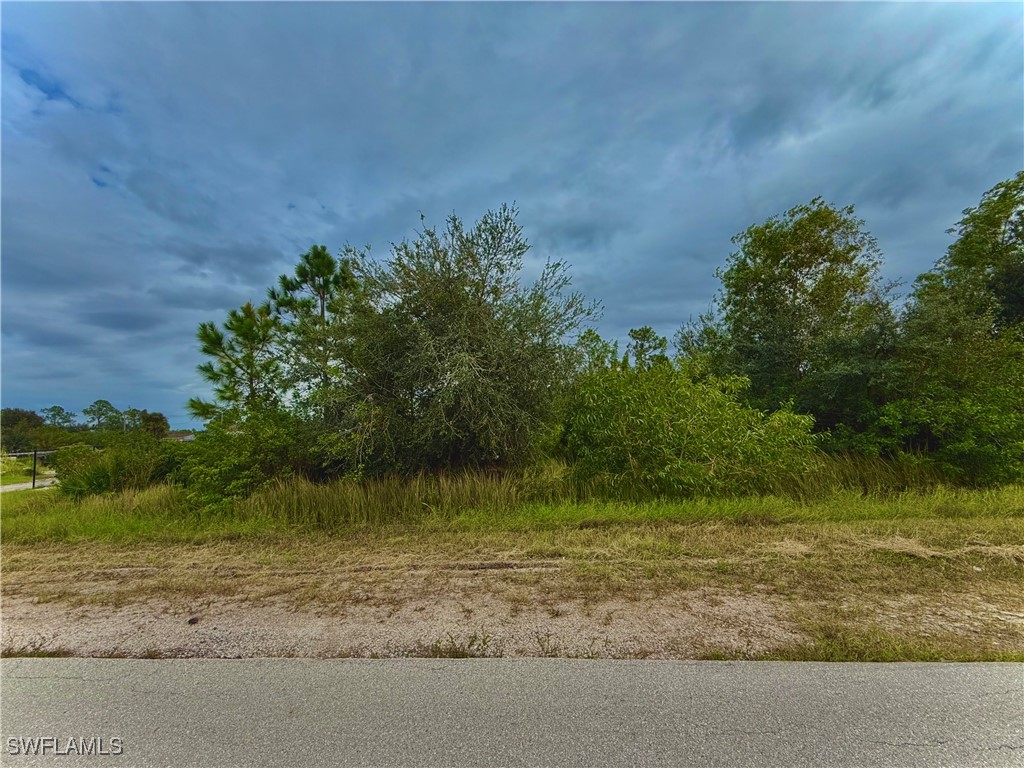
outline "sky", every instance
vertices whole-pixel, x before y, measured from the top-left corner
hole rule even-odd
[[[528,276],[549,258],[569,262],[576,289],[604,305],[598,332],[621,340],[632,327],[650,325],[666,336],[709,307],[734,234],[817,196],[839,206],[853,204],[884,252],[884,277],[909,284],[943,255],[953,238],[945,232],[991,187],[1024,168],[1024,5],[1011,4],[784,3],[522,4],[430,3],[3,3],[0,9],[2,128],[0,139],[1,404],[34,409],[59,404],[78,413],[94,400],[165,413],[176,428],[193,427],[184,403],[210,391],[197,372],[196,327],[264,293],[312,244],[368,246],[377,259],[426,223],[441,224],[453,211],[468,223],[505,202],[515,202],[529,242]]]

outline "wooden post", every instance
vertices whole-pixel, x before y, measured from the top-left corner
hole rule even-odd
[[[33,453],[33,458],[32,481],[32,489],[35,489],[36,485],[36,481],[37,461],[38,450],[34,448]]]

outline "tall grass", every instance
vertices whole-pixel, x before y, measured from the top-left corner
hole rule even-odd
[[[84,497],[78,501],[50,490],[0,494],[0,535],[5,543],[40,541],[104,540],[109,541],[200,541],[215,538],[236,538],[265,532],[281,526],[272,520],[253,521],[225,515],[211,514],[190,507],[182,489],[168,483],[142,489]]]
[[[344,479],[322,485],[299,479],[280,481],[243,500],[213,508],[192,507],[184,490],[172,485],[88,497],[77,501],[49,492],[28,492],[25,498],[0,499],[3,539],[9,541],[97,539],[186,541],[249,536],[265,533],[340,533],[353,528],[392,525],[434,525],[467,529],[524,529],[721,521],[744,525],[771,525],[804,522],[950,517],[1024,517],[1024,487],[1012,486],[984,491],[954,489],[938,485],[936,477],[914,466],[894,465],[878,460],[827,457],[800,483],[772,495],[681,499],[613,497],[597,484],[579,485],[565,465],[554,462],[519,473],[502,474],[479,472],[366,480]]]
[[[579,491],[562,465],[553,464],[521,473],[505,474],[478,472],[432,475],[422,474],[411,477],[390,476],[371,480],[344,479],[325,484],[315,484],[303,479],[292,479],[277,483],[236,504],[233,513],[245,519],[275,519],[307,529],[330,531],[353,525],[379,525],[385,523],[404,523],[425,519],[446,519],[469,510],[485,510],[492,513],[509,513],[525,505],[536,503],[564,504],[577,502]]]
[[[426,525],[474,529],[521,529],[601,527],[618,525],[688,523],[718,521],[744,525],[779,525],[784,523],[935,518],[1024,517],[1024,487],[1014,486],[981,491],[941,487],[875,495],[846,489],[812,499],[797,499],[787,496],[729,497],[641,501],[615,501],[579,498],[570,491],[562,497],[532,495],[510,479],[467,475],[448,479],[422,477],[407,481],[392,479],[360,483],[343,481],[322,486],[295,480],[280,483],[236,506],[235,514],[246,520],[273,522],[292,529],[334,532],[358,525],[374,527],[387,524]]]
[[[942,486],[944,479],[942,474],[933,466],[913,456],[904,456],[897,459],[887,459],[854,454],[841,454],[837,455],[817,454],[805,473],[780,480],[773,489],[778,494],[800,499],[810,500],[826,498],[837,493],[854,492],[875,496],[886,496],[912,490],[927,490]]]

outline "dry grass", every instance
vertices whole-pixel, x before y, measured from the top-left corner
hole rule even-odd
[[[648,639],[650,655],[719,657],[872,659],[935,658],[1024,658],[1024,519],[962,501],[960,516],[953,509],[879,519],[872,499],[860,509],[849,507],[831,520],[818,507],[785,508],[770,500],[758,515],[752,501],[704,519],[651,507],[628,522],[619,508],[550,509],[505,519],[482,514],[412,524],[353,528],[344,537],[266,532],[239,540],[180,542],[70,542],[6,543],[2,549],[3,597],[24,604],[33,600],[83,611],[160,603],[169,611],[191,611],[202,605],[271,606],[344,620],[371,612],[376,622],[407,622],[443,603],[452,616],[452,633],[369,649],[366,653],[452,654],[480,648],[481,638],[495,636],[498,628],[479,624],[507,614],[511,621],[539,621],[533,655],[587,655],[587,645],[557,633],[569,614],[593,630],[602,654],[646,655],[641,643],[627,647],[610,642],[638,620],[671,634],[672,622],[650,624],[654,605],[675,606],[699,616],[737,628],[717,609],[733,600],[737,617],[761,604],[782,630],[743,647],[708,628],[709,644],[700,644],[689,632],[674,649],[670,637]]]

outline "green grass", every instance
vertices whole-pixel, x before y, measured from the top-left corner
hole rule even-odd
[[[5,517],[13,515],[30,504],[30,499],[34,498],[37,494],[31,489],[26,490],[10,491],[0,494],[0,511]]]
[[[746,526],[764,526],[800,523],[953,518],[1011,517],[1024,519],[1024,487],[1012,486],[995,490],[971,491],[938,488],[928,491],[909,491],[885,497],[863,495],[848,491],[837,493],[829,499],[803,501],[776,496],[637,503],[592,502],[577,504],[528,504],[513,510],[473,509],[453,517],[447,524],[464,529],[537,530],[567,528],[596,528],[627,525],[660,525],[717,521]]]
[[[661,526],[715,522],[754,527],[809,523],[999,518],[1004,520],[1024,518],[1024,486],[975,491],[942,487],[883,495],[841,491],[823,499],[803,500],[778,496],[639,502],[535,502],[508,480],[483,481],[468,477],[453,480],[418,478],[404,484],[394,479],[364,483],[343,481],[321,486],[298,479],[280,483],[232,506],[211,510],[190,508],[181,489],[168,485],[71,501],[53,491],[15,491],[0,495],[1,531],[6,542],[102,540],[111,541],[201,541],[272,534],[343,534],[366,529],[416,529],[472,532],[505,531],[533,532],[630,526]]]
[[[286,521],[239,516],[229,513],[210,513],[189,508],[180,489],[165,485],[137,491],[90,497],[77,501],[61,496],[57,490],[31,490],[7,492],[0,495],[0,532],[5,543],[52,541],[88,541],[137,542],[141,541],[188,542],[247,537],[286,529]]]
[[[0,485],[8,485],[32,481],[32,462],[31,458],[20,457],[16,458],[5,459],[0,470]],[[37,467],[37,471],[41,468]]]
[[[15,458],[7,457],[0,464],[0,486],[32,482],[32,457],[21,457]],[[36,469],[37,478],[53,476],[53,469],[44,464],[45,457],[40,457]]]
[[[982,516],[995,507],[1003,517],[1024,515],[1024,491],[1019,486],[984,493],[945,489],[921,463],[853,457],[818,456],[814,470],[778,489],[774,496],[665,500],[623,497],[608,493],[609,485],[599,480],[581,486],[564,463],[552,461],[517,473],[501,474],[473,472],[366,480],[346,479],[318,485],[300,478],[273,483],[250,498],[203,509],[196,508],[181,489],[167,485],[123,493],[86,496],[79,502],[60,496],[1,499],[3,534],[8,541],[103,539],[184,541],[229,538],[282,531],[336,534],[359,528],[403,525],[515,530],[648,524],[717,520],[754,526],[800,521]]]

